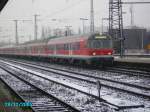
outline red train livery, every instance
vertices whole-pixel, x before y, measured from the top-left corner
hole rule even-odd
[[[53,61],[62,61],[72,63],[84,63],[97,65],[98,64],[112,64],[114,59],[113,56],[112,41],[109,37],[105,36],[102,36],[94,34],[95,35],[68,36],[63,37],[44,40],[40,40],[32,42],[27,42],[23,44],[17,45],[19,46],[6,47],[0,48],[0,54],[3,55],[15,56],[19,57],[42,58],[46,58]]]

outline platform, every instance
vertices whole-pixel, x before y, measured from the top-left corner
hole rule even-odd
[[[115,56],[114,61],[117,62],[123,62],[136,63],[146,64],[150,64],[150,58],[138,57],[124,57],[122,58],[118,56]]]

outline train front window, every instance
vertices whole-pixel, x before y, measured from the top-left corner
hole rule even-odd
[[[112,41],[108,39],[99,39],[101,40],[97,39],[91,39],[93,40],[89,40],[88,43],[88,48],[98,49],[101,48],[112,48]]]

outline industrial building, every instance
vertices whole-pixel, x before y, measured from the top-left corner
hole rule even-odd
[[[150,37],[150,33],[149,32],[148,33],[146,29],[142,28],[132,28],[128,29],[125,29],[123,30],[125,39],[124,44],[124,46],[126,53],[129,52],[136,52],[140,50],[141,51],[145,50],[147,46],[150,42],[150,38],[148,37]],[[115,53],[119,53],[120,51],[120,42],[117,40],[115,40],[114,43]]]

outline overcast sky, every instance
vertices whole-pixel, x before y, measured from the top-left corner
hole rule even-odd
[[[14,22],[11,20],[17,19],[22,20],[26,19],[33,20],[33,15],[35,14],[39,14],[38,19],[39,19],[38,23],[39,27],[43,26],[50,26],[51,28],[55,28],[60,27],[58,28],[63,28],[67,25],[71,25],[74,28],[82,27],[82,23],[79,18],[88,18],[89,20],[90,14],[90,0],[9,0],[9,1],[5,7],[0,14],[0,26],[3,27],[5,26],[7,30],[8,27],[13,30],[14,26]],[[150,13],[149,15],[150,9],[150,4],[146,4],[148,5],[134,5],[134,19],[135,25],[147,27],[150,27]],[[94,0],[95,21],[95,26],[101,27],[101,18],[106,17],[108,17],[108,4],[109,0]],[[124,5],[123,8],[124,12],[126,12],[126,14],[124,14],[124,26],[129,26],[130,24],[130,16],[129,5]],[[19,23],[20,27],[20,30],[23,31],[24,29],[29,30],[30,30],[30,33],[33,26],[33,22],[29,22],[20,23],[22,22]],[[150,1],[148,0],[123,0],[126,1]],[[89,25],[89,21],[87,21],[85,25]],[[57,21],[52,21],[52,19],[57,19]],[[103,24],[107,25],[107,21]],[[30,25],[31,27],[28,26]]]

